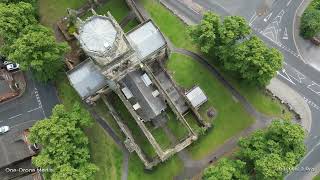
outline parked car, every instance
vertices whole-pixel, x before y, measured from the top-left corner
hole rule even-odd
[[[7,70],[10,71],[16,70],[19,69],[19,64],[15,63],[10,64],[6,65]]]
[[[10,130],[9,126],[3,126],[1,127],[0,128],[0,134],[3,134],[9,131]]]

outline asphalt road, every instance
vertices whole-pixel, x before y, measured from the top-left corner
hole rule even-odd
[[[308,151],[307,155],[297,167],[287,178],[291,180],[309,179],[320,171],[320,112],[320,72],[304,62],[299,53],[295,44],[293,30],[293,26],[296,10],[302,2],[302,0],[221,0],[192,0],[206,10],[213,11],[223,16],[230,15],[239,15],[243,16],[247,19],[255,34],[261,38],[270,46],[278,49],[284,54],[285,63],[282,70],[279,71],[277,78],[289,85],[293,89],[299,93],[306,101],[309,105],[312,112],[312,128],[306,140]],[[195,23],[199,23],[199,19],[201,19],[201,15],[190,8],[190,1],[182,0],[160,0],[169,4],[184,16]]]
[[[12,101],[6,102],[0,104],[0,126],[7,125],[14,128],[14,126],[27,122],[36,120],[40,120],[50,116],[51,115],[51,111],[54,106],[59,103],[58,98],[56,94],[55,87],[51,84],[41,84],[33,80],[31,74],[27,72],[26,76],[26,80],[27,86],[25,92],[22,96]]]

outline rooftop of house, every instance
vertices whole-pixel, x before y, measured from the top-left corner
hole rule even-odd
[[[186,95],[188,99],[191,103],[193,107],[197,108],[199,107],[209,99],[207,97],[199,86],[197,86],[195,87],[188,92],[187,91]]]
[[[140,59],[143,59],[157,50],[162,47],[167,43],[159,30],[154,24],[153,22],[149,20],[137,28],[127,34],[128,39],[131,44],[137,53]]]
[[[146,73],[141,70],[137,70],[127,74],[122,80],[122,81],[125,86],[123,90],[124,94],[126,95],[127,99],[135,99],[132,102],[133,107],[138,113],[141,112],[140,114],[144,120],[149,121],[153,119],[159,115],[166,109],[166,104],[163,99],[162,100],[159,96],[159,92],[152,84],[152,82]]]
[[[82,99],[83,99],[90,96],[94,94],[100,89],[106,86],[107,84],[107,80],[103,75],[99,66],[95,65],[93,61],[90,58],[81,63],[73,69],[67,72],[67,76],[68,76],[70,82]]]
[[[24,139],[24,131],[29,128],[35,123],[33,122],[29,122],[16,126],[6,133],[0,136],[0,168],[5,167],[15,162],[23,160],[26,158],[33,156],[34,154],[29,148],[27,144]]]

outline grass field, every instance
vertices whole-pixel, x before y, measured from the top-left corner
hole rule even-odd
[[[134,155],[130,157],[128,175],[128,180],[168,180],[173,179],[174,175],[175,176],[182,170],[183,166],[183,163],[176,155],[165,162],[160,164],[151,171],[145,171],[142,163],[138,158],[138,157],[135,153]]]
[[[122,132],[114,118],[113,118],[109,112],[108,108],[104,103],[102,99],[98,100],[95,107],[94,108],[98,114],[104,118],[110,126],[115,132],[118,136],[122,138],[122,140],[125,140],[125,136]]]
[[[39,0],[39,8],[40,22],[45,25],[49,27],[52,27],[55,22],[60,18],[66,15],[67,13],[67,8],[76,9],[80,7],[85,4],[88,0]],[[105,14],[109,11],[115,18],[119,23],[128,13],[130,11],[125,2],[125,0],[109,0],[109,1],[96,9],[97,14]],[[137,25],[138,25],[138,21],[134,20],[131,20],[124,29],[128,31]]]
[[[44,25],[50,27],[52,27],[55,22],[60,18],[66,15],[67,13],[67,8],[77,9],[87,2],[87,0],[38,0],[39,12],[40,18],[40,22]]]
[[[89,141],[89,145],[91,157],[91,161],[99,167],[99,171],[96,173],[95,180],[116,179],[121,179],[122,152],[120,150],[114,142],[109,136],[105,134],[104,130],[96,123],[94,119],[91,119],[94,123],[92,127],[84,129]],[[66,109],[70,109],[75,102],[80,102],[80,99],[78,95],[70,85],[67,79],[63,73],[58,80],[57,78],[56,84],[58,92],[59,97],[63,104],[65,105]]]
[[[198,142],[197,142],[189,148],[192,155],[195,159],[200,159],[217,148],[227,140],[241,131],[254,122],[254,120],[244,109],[241,104],[233,99],[232,96],[214,76],[204,67],[201,64],[186,56],[178,54],[172,54],[166,66],[169,71],[178,84],[184,88],[189,89],[196,85],[200,86],[208,98],[208,102],[201,106],[199,110],[200,114],[209,122],[213,121],[214,128],[207,134],[201,137]],[[215,108],[218,113],[214,120],[207,117],[206,112],[211,107]]]
[[[313,177],[313,180],[320,180],[320,175],[316,175],[318,176]]]
[[[172,14],[155,0],[140,0],[140,1],[151,16],[152,18],[161,30],[161,32],[165,34],[175,46],[195,51],[197,51],[197,49],[196,45],[191,42],[191,39],[188,34],[187,31],[186,25],[175,16]]]

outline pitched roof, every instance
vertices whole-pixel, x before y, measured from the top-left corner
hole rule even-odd
[[[24,159],[30,157],[34,154],[28,147],[28,146],[24,141],[23,134],[24,130],[32,126],[34,122],[29,122],[21,125],[16,126],[6,133],[0,136],[0,168],[5,167],[13,163]]]
[[[154,97],[152,93],[156,90],[153,86],[146,86],[146,85],[142,79],[142,74],[143,76],[144,72],[140,70],[136,70],[127,74],[122,80],[128,89],[132,92],[133,96],[139,104],[140,105],[143,112],[144,117],[142,118],[147,121],[152,119],[159,115],[162,111],[166,109],[166,105],[164,101],[159,96],[155,97]]]

